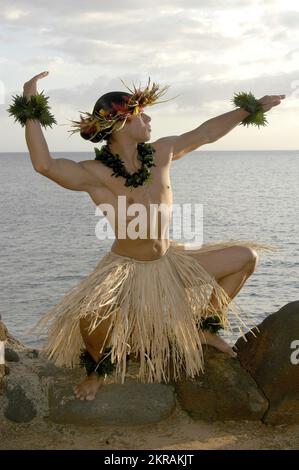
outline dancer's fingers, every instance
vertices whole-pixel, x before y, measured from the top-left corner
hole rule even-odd
[[[31,80],[37,81],[39,79],[44,77],[48,75],[50,73],[47,71],[43,71],[45,72],[42,72],[33,77]]]

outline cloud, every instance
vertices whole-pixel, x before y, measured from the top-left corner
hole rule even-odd
[[[220,81],[214,80],[207,81],[199,77],[193,77],[187,81],[168,80],[170,87],[164,99],[172,98],[178,96],[175,100],[166,103],[162,106],[168,112],[170,108],[174,108],[175,112],[179,110],[183,112],[200,110],[203,106],[207,111],[211,105],[222,102],[228,109],[232,106],[231,101],[234,93],[238,91],[252,91],[256,96],[260,98],[266,94],[285,94],[290,97],[294,90],[292,86],[298,78],[298,74],[294,72],[290,74],[282,74],[275,76],[271,76],[271,85],[269,85],[269,76],[265,75],[253,79]],[[51,91],[51,96],[53,103],[62,103],[72,106],[78,110],[87,111],[91,112],[94,104],[101,95],[109,91],[120,91],[125,89],[121,82],[117,79],[102,75],[97,77],[91,84],[85,86],[69,89],[55,89]],[[124,80],[130,86],[130,80]]]
[[[23,10],[14,8],[11,8],[3,11],[3,15],[4,19],[11,21],[19,20],[27,16],[28,14],[29,13]]]
[[[47,12],[47,16],[61,16],[59,15],[73,16],[78,13],[101,12],[124,13],[128,12],[133,13],[140,11],[150,11],[155,14],[160,10],[167,10],[172,11],[176,9],[185,10],[198,10],[217,8],[243,8],[244,3],[239,0],[202,0],[199,2],[196,0],[152,0],[148,5],[144,2],[140,2],[140,0],[111,0],[108,2],[100,2],[97,0],[90,0],[86,3],[81,0],[73,0],[71,2],[63,2],[59,0],[52,0],[50,5],[51,9],[49,9],[49,0],[29,0],[26,2],[23,0],[14,0],[13,7],[10,0],[2,0],[2,16],[7,17],[5,12],[14,11],[24,11],[24,5],[26,6],[25,10],[31,13],[32,18],[37,11],[42,11]],[[252,5],[267,4],[266,0],[247,0],[246,5]],[[10,20],[15,18],[6,18]],[[271,4],[271,0],[267,2]]]
[[[67,2],[52,0],[49,7],[49,0],[14,0],[1,2],[0,20],[1,24],[0,35],[1,44],[6,46],[0,54],[1,80],[6,87],[6,105],[11,94],[22,87],[23,82],[42,70],[50,70],[50,76],[38,86],[49,94],[60,118],[76,118],[77,110],[90,111],[98,97],[107,91],[123,89],[119,77],[127,82],[134,81],[145,83],[148,77],[162,84],[170,84],[169,97],[179,95],[177,99],[158,109],[162,113],[194,114],[204,110],[206,115],[228,105],[233,93],[241,89],[251,90],[257,95],[276,93],[292,93],[292,85],[299,79],[298,60],[298,33],[295,27],[299,15],[287,0],[201,0],[153,0],[148,4],[135,0],[111,0],[107,2],[74,0]],[[0,116],[5,119],[4,108],[0,106]],[[153,107],[154,114],[159,112]]]
[[[277,14],[276,15],[272,15],[267,17],[265,15],[265,20],[266,24],[274,26],[278,25],[285,28],[295,29],[297,30],[298,29],[299,17],[299,11],[294,10],[292,11],[285,11],[277,12]]]

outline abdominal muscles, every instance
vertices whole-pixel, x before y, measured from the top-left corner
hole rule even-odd
[[[150,260],[157,259],[163,256],[169,247],[169,235],[168,231],[171,219],[171,211],[169,206],[165,205],[162,210],[162,214],[159,210],[152,208],[151,212],[149,208],[145,211],[136,212],[136,215],[132,215],[124,217],[119,217],[115,224],[115,235],[116,239],[111,248],[115,252],[124,256],[128,256],[140,260]]]

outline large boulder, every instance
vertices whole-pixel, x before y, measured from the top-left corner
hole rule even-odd
[[[287,304],[278,311],[267,317],[258,327],[259,333],[256,328],[252,330],[256,336],[250,331],[245,335],[247,342],[240,337],[236,343],[238,350],[238,356],[243,368],[247,370],[254,379],[269,401],[269,408],[262,421],[271,424],[290,424],[299,423],[299,300]]]
[[[72,384],[61,379],[60,383],[56,382],[51,386],[49,396],[49,419],[56,423],[86,425],[88,426],[92,424],[103,425],[129,425],[155,423],[169,417],[175,409],[175,397],[173,387],[162,384],[151,384],[135,383],[113,384],[104,385],[99,391],[95,400],[82,402],[75,397],[72,391]]]
[[[260,420],[263,416],[268,407],[268,402],[257,386],[255,382],[247,372],[242,368],[238,359],[229,357],[228,355],[217,350],[211,347],[204,347],[205,365],[205,370],[203,374],[191,380],[183,381],[176,383],[175,386],[179,402],[183,409],[195,420],[215,421],[236,420]]]
[[[126,384],[113,384],[113,375],[108,377],[104,385],[99,391],[95,400],[91,401],[81,401],[75,397],[72,386],[82,380],[85,375],[84,370],[78,367],[72,369],[58,368],[44,357],[43,353],[36,354],[36,350],[24,349],[18,351],[19,360],[10,362],[9,366],[10,370],[4,379],[4,394],[0,400],[0,420],[2,412],[4,417],[17,423],[26,423],[31,421],[35,418],[46,418],[54,423],[88,425],[94,424],[103,425],[113,424],[122,425],[146,424],[161,421],[172,414],[176,406],[176,402],[174,389],[171,385],[161,384],[141,384],[136,378],[138,365],[132,358],[128,362]]]
[[[48,415],[48,401],[47,397],[48,391],[47,377],[40,380],[36,368],[38,360],[31,357],[31,349],[22,351],[18,351],[19,359],[16,363],[15,361],[9,363],[9,374],[4,377],[4,395],[0,405],[0,410],[7,419],[19,423],[30,422],[36,417],[44,417]]]

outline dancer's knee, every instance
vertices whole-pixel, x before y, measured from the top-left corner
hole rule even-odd
[[[258,262],[259,261],[259,257],[258,253],[254,249],[247,247],[243,247],[246,251],[245,255],[246,255],[247,260],[244,266],[244,268],[248,274],[252,274],[255,270]]]

